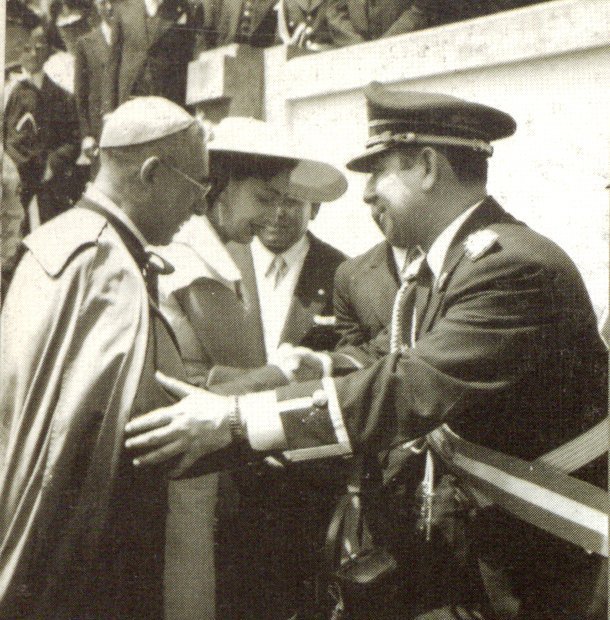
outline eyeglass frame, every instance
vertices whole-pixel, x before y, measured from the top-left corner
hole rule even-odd
[[[212,182],[208,180],[205,184],[198,181],[177,167],[169,163],[165,158],[159,158],[159,161],[169,169],[176,173],[183,178],[195,186],[202,192],[202,196],[205,200],[211,191],[213,186]]]

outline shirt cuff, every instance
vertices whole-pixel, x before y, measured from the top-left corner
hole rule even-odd
[[[266,452],[281,450],[287,448],[287,443],[279,412],[276,391],[266,391],[239,397],[239,405],[242,417],[246,424],[248,440],[253,450]]]

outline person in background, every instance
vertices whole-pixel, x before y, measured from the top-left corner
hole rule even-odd
[[[75,102],[71,95],[48,77],[42,68],[52,51],[45,28],[38,26],[32,30],[24,44],[20,60],[22,71],[11,90],[6,104],[4,120],[4,131],[7,152],[18,168],[22,186],[22,203],[27,210],[33,197],[37,196],[40,221],[44,222],[71,207],[80,194],[82,187],[75,165],[80,149],[80,134]]]
[[[1,253],[0,258],[1,272],[0,303],[3,302],[18,259],[18,251],[22,238],[22,226],[25,215],[20,199],[20,179],[18,171],[14,163],[5,152],[1,151],[2,155],[1,177],[2,181],[2,200],[0,212],[0,230],[1,238],[0,247]]]
[[[102,128],[104,115],[110,112],[115,106],[113,99],[112,77],[110,73],[110,62],[113,46],[117,45],[117,34],[113,26],[113,10],[111,0],[96,0],[95,6],[100,18],[99,24],[92,30],[77,40],[74,48],[75,64],[75,95],[82,139],[82,153],[97,167],[98,143]]]
[[[217,2],[213,0],[201,0],[202,14],[198,19],[197,27],[200,33],[198,38],[197,53],[206,50],[234,43],[239,43],[259,47],[268,47],[276,43],[277,16],[274,8],[278,0],[221,0]]]
[[[115,6],[115,22],[117,30],[117,45],[112,47],[111,73],[112,77],[113,99],[116,105],[120,104],[135,96],[151,95],[165,97],[185,107],[187,66],[193,58],[198,22],[199,9],[187,0],[123,0]]]
[[[511,136],[517,128],[513,117],[497,109],[443,94],[393,91],[376,84],[366,89],[370,132],[366,151],[349,162],[348,168],[370,174],[363,199],[378,210],[385,237],[394,231],[401,247],[421,247],[422,253],[412,264],[396,299],[391,328],[372,343],[325,354],[296,348],[283,366],[286,376],[311,380],[259,393],[233,397],[211,393],[165,376],[159,381],[183,400],[171,406],[153,411],[127,424],[127,448],[139,451],[134,461],[139,468],[180,456],[183,468],[208,455],[208,465],[229,465],[228,453],[249,447],[262,455],[280,450],[287,459],[311,459],[355,453],[364,459],[363,491],[373,515],[378,513],[386,460],[392,448],[427,452],[421,515],[426,538],[453,531],[455,561],[464,567],[456,583],[430,580],[435,596],[428,597],[425,588],[398,617],[432,620],[466,617],[539,620],[607,617],[607,459],[608,357],[582,276],[562,249],[507,213],[487,192],[487,171],[492,141]],[[456,502],[453,511],[435,514],[435,491],[446,488]],[[581,520],[568,516],[575,500],[585,517]],[[489,499],[475,500],[479,491]]]
[[[278,23],[277,32],[278,39],[281,43],[312,51],[320,51],[331,49],[334,45],[327,18],[327,10],[328,0],[313,0],[306,2],[295,0],[279,0],[276,6]]]
[[[301,343],[323,349],[334,346],[337,339],[332,326],[332,290],[335,268],[345,256],[307,232],[308,222],[316,215],[320,201],[336,200],[347,188],[343,174],[328,164],[301,158],[293,147],[282,143],[281,132],[269,124],[252,119],[228,117],[215,127],[210,145],[210,171],[214,186],[206,218],[193,218],[162,253],[176,268],[175,272],[161,279],[162,307],[176,333],[191,381],[225,390],[228,382],[238,386],[248,369],[264,366],[282,342]],[[226,619],[247,617],[286,618],[307,599],[303,581],[314,574],[314,547],[318,546],[325,516],[332,505],[331,491],[302,476],[263,465],[227,476],[220,480],[217,540],[218,601],[217,616]],[[213,556],[213,529],[216,475],[173,484],[176,505],[184,507],[180,522],[184,523],[182,551],[175,554],[177,565],[184,567],[186,557],[192,558],[190,565],[203,569],[205,559]],[[212,230],[226,240],[234,204],[263,206],[261,216],[254,221],[251,232],[258,234],[249,246],[231,242],[228,247],[236,268],[232,272],[213,259],[218,242],[209,241]],[[214,593],[210,567],[197,571],[199,585],[190,575],[177,578],[176,600],[191,617],[209,617],[213,610]],[[187,525],[197,519],[201,522],[197,536]],[[190,505],[197,516],[188,516]]]

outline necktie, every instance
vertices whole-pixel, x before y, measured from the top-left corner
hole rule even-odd
[[[417,281],[419,273],[425,262],[425,255],[420,255],[419,257],[411,261],[408,266],[403,272],[402,276],[403,282],[396,295],[393,307],[390,334],[390,352],[395,353],[399,352],[404,344],[404,340],[403,336],[406,317],[412,316],[412,318],[408,323],[411,329],[411,338],[410,347],[414,342],[415,327],[416,319],[413,315],[416,311],[417,289]]]
[[[288,266],[285,259],[282,255],[276,255],[272,261],[270,265],[266,275],[269,277],[273,277],[274,289],[277,289],[280,283],[288,272]]]

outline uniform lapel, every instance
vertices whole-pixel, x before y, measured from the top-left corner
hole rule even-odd
[[[313,13],[318,7],[322,4],[323,0],[296,0],[296,4],[301,8],[305,15]]]
[[[507,214],[492,197],[487,197],[479,207],[475,210],[458,231],[445,258],[441,272],[433,287],[430,301],[418,329],[420,335],[430,331],[434,323],[436,316],[444,298],[452,277],[457,267],[465,256],[464,240],[471,234],[505,218]]]
[[[366,288],[367,294],[371,300],[371,313],[375,315],[384,327],[390,324],[394,299],[399,287],[399,282],[391,247],[387,242],[379,245],[370,262],[368,270],[363,277],[358,279],[362,286]]]

